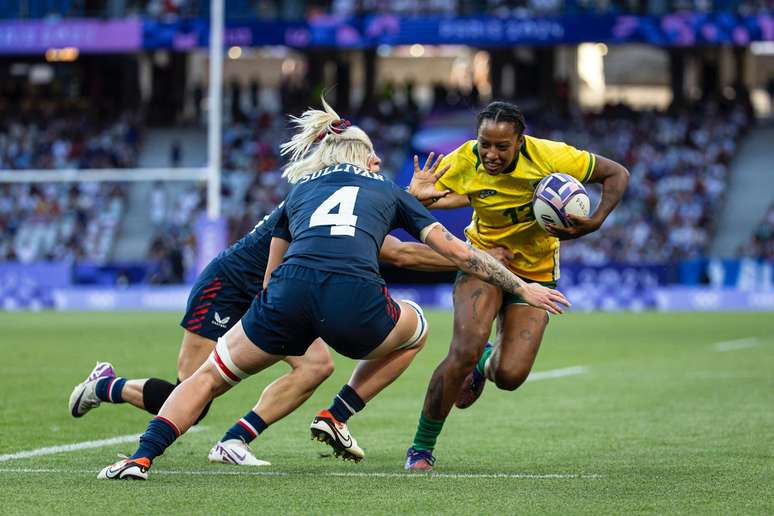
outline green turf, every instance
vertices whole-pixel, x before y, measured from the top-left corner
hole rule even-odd
[[[429,375],[446,351],[450,335],[450,314],[430,312],[431,339],[407,373],[351,421],[350,428],[366,451],[367,459],[358,465],[318,456],[325,446],[309,440],[307,425],[316,410],[326,404],[346,379],[353,363],[337,357],[337,371],[305,406],[261,435],[252,448],[274,466],[248,471],[206,464],[206,451],[230,424],[251,406],[266,383],[286,370],[284,364],[247,381],[215,403],[200,432],[184,436],[155,464],[148,482],[97,482],[96,471],[116,458],[116,452],[133,452],[132,444],[0,462],[0,506],[3,513],[198,513],[361,514],[674,513],[774,514],[774,314],[574,314],[553,318],[534,371],[584,365],[590,369],[585,375],[529,382],[516,392],[500,392],[490,385],[479,402],[469,410],[453,412],[439,441],[435,476],[402,476],[402,462],[413,433]],[[149,417],[130,406],[104,406],[76,421],[68,415],[66,403],[70,390],[98,360],[111,360],[123,376],[174,378],[178,340],[177,314],[117,313],[1,313],[0,318],[0,437],[0,454],[142,432]],[[754,337],[753,346],[726,352],[716,352],[715,342]],[[557,478],[528,477],[554,474],[570,475]],[[442,474],[473,474],[449,478]]]

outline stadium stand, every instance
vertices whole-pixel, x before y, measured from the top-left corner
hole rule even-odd
[[[606,222],[605,231],[563,245],[564,261],[591,264],[613,261],[661,263],[702,256],[707,251],[728,181],[729,164],[741,137],[752,123],[746,105],[711,104],[678,112],[637,112],[621,106],[609,106],[600,113],[566,114],[542,111],[528,112],[529,134],[569,143],[615,159],[631,168],[632,178],[626,200]],[[0,212],[0,257],[25,261],[41,259],[90,260],[100,262],[109,259],[128,199],[126,186],[105,184],[5,186]],[[223,143],[224,169],[223,204],[229,230],[228,239],[231,243],[248,231],[283,198],[288,188],[280,176],[278,146],[287,136],[284,116],[254,110],[224,128]],[[0,158],[5,168],[82,168],[98,166],[133,167],[140,151],[140,125],[126,116],[100,130],[89,130],[90,124],[72,117],[57,118],[45,125],[16,123],[6,124],[0,133]],[[151,283],[176,283],[185,279],[185,271],[194,265],[195,236],[192,225],[196,214],[204,210],[204,188],[192,185],[172,191],[159,188],[148,189],[152,231],[147,238],[147,258],[155,265],[147,276]],[[360,113],[353,120],[377,138],[375,144],[384,161],[383,169],[393,174],[400,170],[409,154],[419,109],[412,103],[399,106],[387,94],[371,108]],[[765,255],[771,251],[764,223],[755,240],[756,253]],[[446,91],[434,109],[444,111],[460,108],[448,104]],[[282,111],[298,112],[302,103],[288,101]]]
[[[565,141],[615,159],[630,168],[631,178],[626,199],[606,222],[605,230],[563,246],[563,260],[584,263],[601,263],[605,261],[663,263],[705,255],[715,231],[717,214],[722,204],[729,179],[729,165],[740,139],[751,128],[750,114],[743,104],[721,107],[716,104],[706,104],[680,113],[637,112],[619,108],[580,119],[568,129],[554,128],[545,133],[546,137]]]
[[[27,262],[43,260],[87,260],[102,262],[108,260],[125,209],[126,187],[121,184],[97,183],[11,184],[0,186],[0,259]],[[134,166],[140,143],[140,126],[131,116],[125,115],[118,120],[102,126],[82,113],[4,113],[0,125],[0,169],[77,169],[107,167],[122,168]]]

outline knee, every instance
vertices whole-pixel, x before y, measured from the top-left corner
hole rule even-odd
[[[333,374],[335,368],[333,360],[329,353],[316,353],[297,358],[287,361],[293,369],[292,374],[296,381],[315,386],[319,385]]]
[[[326,360],[315,362],[309,366],[309,376],[317,381],[317,383],[321,383],[331,376],[335,370],[335,366],[332,357],[328,356]]]
[[[472,325],[463,327],[455,326],[453,341],[461,346],[471,349],[478,350],[482,349],[488,340],[491,332],[491,325]]]
[[[202,371],[203,374],[195,373],[193,378],[197,380],[200,387],[214,395],[219,389],[222,384],[226,384],[214,367],[211,366]]]
[[[502,390],[513,391],[519,388],[526,380],[530,371],[526,368],[521,367],[514,370],[508,370],[498,367],[495,371],[494,376],[494,380],[497,387]]]
[[[453,340],[448,359],[452,366],[461,371],[468,372],[472,370],[475,366],[479,359],[479,354],[476,348],[460,341]]]
[[[208,392],[211,398],[217,397],[227,391],[231,386],[222,376],[213,364],[208,362],[194,373],[187,381],[196,382],[197,388],[202,392]]]

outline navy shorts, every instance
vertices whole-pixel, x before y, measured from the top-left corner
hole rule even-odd
[[[391,297],[383,285],[349,275],[316,270],[296,265],[283,265],[273,273],[269,287],[252,304],[242,319],[242,324],[248,338],[261,349],[270,354],[285,356],[301,356],[318,336],[340,354],[353,359],[360,359],[380,345],[395,326],[400,316],[400,307]]]
[[[217,261],[213,261],[201,272],[190,292],[187,304],[186,312],[180,324],[185,329],[199,336],[215,341],[226,333],[243,315],[247,311],[255,297],[234,285],[221,271]]]

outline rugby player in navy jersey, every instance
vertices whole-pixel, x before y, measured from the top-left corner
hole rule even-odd
[[[559,291],[522,281],[491,256],[469,246],[446,231],[416,199],[379,174],[370,171],[377,159],[368,135],[339,117],[323,100],[325,111],[310,110],[293,120],[300,130],[281,150],[291,157],[283,175],[296,186],[285,201],[273,232],[263,291],[239,322],[220,339],[205,364],[173,391],[140,439],[138,450],[130,457],[104,468],[97,477],[105,479],[146,479],[153,460],[194,424],[199,414],[214,399],[245,378],[285,358],[304,355],[315,340],[321,338],[342,355],[361,361],[348,384],[364,402],[374,397],[405,370],[426,341],[428,328],[421,307],[409,301],[393,301],[378,273],[378,251],[390,229],[401,227],[468,273],[522,296],[527,303],[558,314],[562,309],[554,303],[569,304]],[[334,425],[340,441],[352,440],[345,423]]]
[[[159,378],[127,379],[117,376],[111,362],[99,362],[89,376],[74,388],[69,399],[69,409],[72,416],[81,417],[104,402],[118,404],[125,403],[156,415],[177,384],[189,377],[204,363],[219,339],[238,321],[261,291],[273,228],[281,210],[275,209],[249,233],[217,257],[201,272],[190,293],[185,314],[181,322],[184,332],[178,359],[176,384]],[[209,452],[209,461],[248,465],[265,465],[269,464],[255,457],[248,444],[268,426],[281,419],[300,406],[333,371],[334,364],[327,346],[318,338],[302,357],[285,357],[292,370],[266,387],[252,413],[239,420]],[[400,267],[426,271],[455,270],[454,265],[423,244],[403,242],[393,236],[387,236],[380,250],[379,260]],[[432,164],[429,159],[422,171],[433,174],[440,160]],[[208,403],[196,421],[203,419],[209,408]]]

